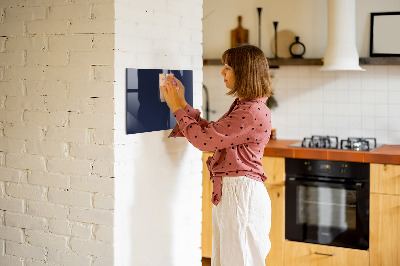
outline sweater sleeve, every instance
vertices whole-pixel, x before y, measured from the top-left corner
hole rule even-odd
[[[184,110],[188,116],[192,118],[198,122],[200,126],[204,127],[208,125],[210,122],[200,117],[200,111],[197,109],[195,109],[188,104],[187,104]],[[175,127],[172,130],[172,131],[168,137],[168,138],[173,137],[185,137],[180,130],[178,122]]]
[[[249,133],[257,126],[263,126],[261,125],[257,125],[257,121],[249,109],[235,109],[228,115],[220,119],[216,122],[210,123],[206,126],[203,126],[197,121],[191,117],[182,109],[179,109],[174,112],[174,115],[179,124],[180,131],[189,141],[195,147],[202,151],[211,151],[211,150],[227,148],[253,141],[253,140]]]

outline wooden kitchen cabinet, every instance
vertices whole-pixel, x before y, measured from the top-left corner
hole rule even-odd
[[[378,193],[396,195],[400,195],[400,165],[382,164],[378,164],[370,163],[370,189],[371,193]]]
[[[268,178],[265,184],[266,187],[271,200],[272,210],[272,216],[270,238],[272,246],[270,251],[266,259],[266,265],[283,265],[284,221],[284,183],[285,179],[284,170],[284,165],[285,159],[282,157],[263,157],[262,162],[265,172]],[[212,205],[211,201],[212,189],[212,184],[210,181],[210,176],[206,164],[208,157],[214,154],[211,152],[204,152],[202,157],[203,163],[203,183],[202,206],[202,257],[210,258],[212,254]]]
[[[338,247],[321,245],[298,242],[290,241],[286,240],[284,244],[285,248],[284,265],[287,266],[335,266],[364,266],[369,265],[369,255],[368,251],[353,249]]]
[[[370,266],[387,265],[400,265],[400,183],[400,165],[378,164],[370,164],[371,172],[370,176],[371,182],[370,207]]]
[[[210,175],[206,163],[208,157],[214,154],[211,152],[204,152],[202,156],[203,166],[203,179],[202,184],[203,188],[202,197],[202,230],[201,241],[202,257],[211,258],[212,252],[212,207],[213,205],[211,201],[212,191],[212,183],[210,180]]]

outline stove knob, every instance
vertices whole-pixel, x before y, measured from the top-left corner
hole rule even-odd
[[[342,164],[340,171],[341,174],[344,174],[345,173],[347,168],[347,164]]]

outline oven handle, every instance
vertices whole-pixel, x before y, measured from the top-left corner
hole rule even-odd
[[[363,187],[363,183],[361,182],[355,182],[357,183],[351,182],[353,183],[341,182],[323,181],[319,180],[313,181],[305,180],[302,178],[293,177],[289,177],[288,176],[287,181],[292,181],[306,185],[316,185],[320,184],[324,185],[330,185],[330,184],[343,186],[345,187],[357,189],[361,189]]]

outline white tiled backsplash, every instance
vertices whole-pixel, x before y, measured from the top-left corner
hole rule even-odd
[[[272,110],[272,127],[277,129],[277,137],[281,139],[300,139],[314,135],[334,135],[340,138],[355,137],[376,137],[379,144],[400,144],[400,66],[376,65],[364,65],[365,71],[344,71],[324,72],[319,70],[320,66],[282,66],[278,69],[270,69],[273,76],[273,86],[278,104],[278,108]],[[210,109],[217,112],[210,115],[210,120],[216,120],[226,112],[234,98],[224,95],[227,91],[219,74],[222,66],[205,66],[204,71],[204,83],[208,88],[210,96]]]

